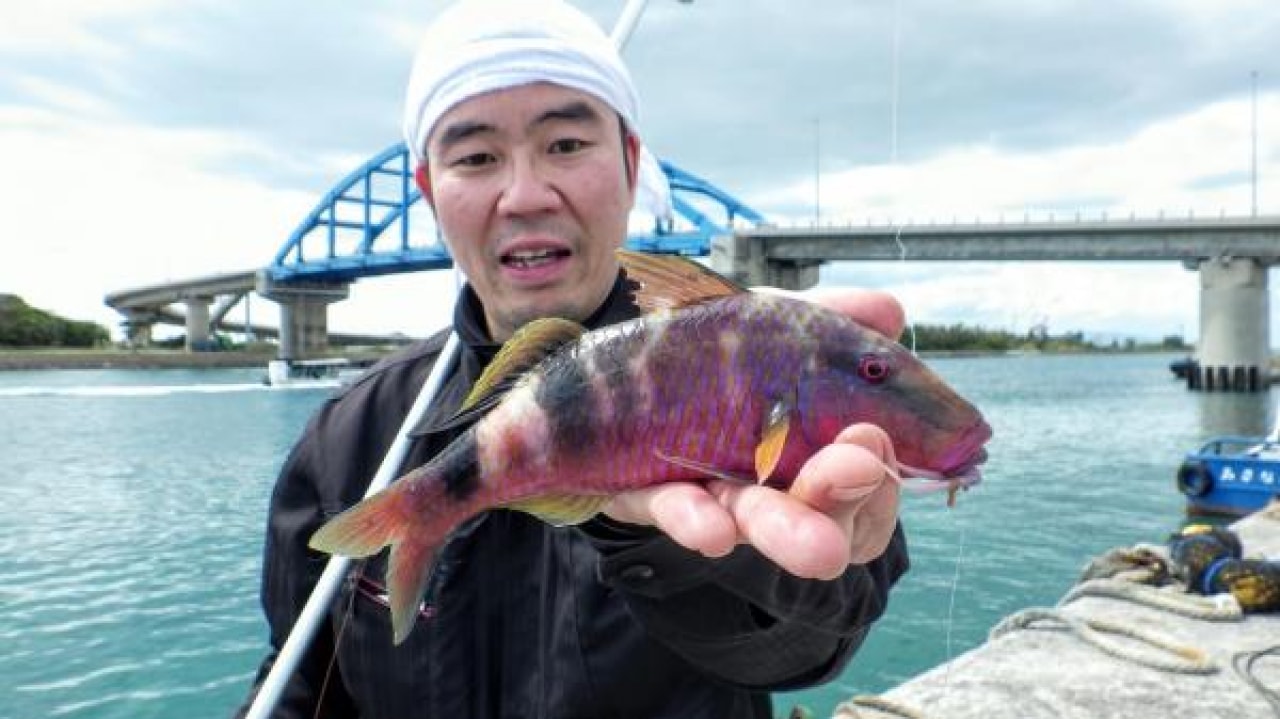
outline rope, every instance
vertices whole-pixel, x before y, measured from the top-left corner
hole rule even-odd
[[[1254,672],[1254,664],[1261,658],[1272,655],[1280,654],[1280,644],[1266,649],[1240,652],[1232,655],[1232,666],[1239,677],[1262,695],[1272,707],[1277,716],[1280,716],[1280,693],[1262,683]]]
[[[1157,670],[1187,674],[1209,674],[1219,672],[1219,667],[1202,651],[1193,647],[1175,644],[1170,640],[1148,632],[1100,619],[1078,619],[1055,609],[1031,608],[1014,614],[1004,619],[990,632],[989,639],[993,640],[1003,635],[1019,629],[1028,629],[1038,622],[1055,623],[1059,626],[1049,628],[1068,630],[1090,645],[1111,656]],[[1132,651],[1119,644],[1106,640],[1101,634],[1110,634],[1129,638],[1174,655],[1174,659],[1160,659]]]
[[[1244,617],[1243,609],[1235,597],[1227,593],[1205,596],[1162,590],[1151,586],[1118,579],[1092,579],[1077,585],[1059,601],[1059,608],[1079,598],[1088,596],[1120,599],[1196,619],[1211,621],[1242,621]]]
[[[858,709],[872,709],[875,713],[905,719],[925,719],[925,715],[915,709],[882,697],[869,695],[857,695],[848,700],[837,705],[831,719],[860,719],[867,715]]]

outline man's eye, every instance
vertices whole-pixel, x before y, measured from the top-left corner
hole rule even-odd
[[[565,138],[554,141],[550,147],[550,152],[554,154],[564,154],[576,152],[586,148],[590,144],[583,140],[575,138]]]
[[[479,167],[493,162],[495,159],[493,155],[488,153],[471,153],[457,158],[450,164],[457,167]]]

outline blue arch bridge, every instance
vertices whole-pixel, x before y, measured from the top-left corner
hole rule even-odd
[[[1200,339],[1189,384],[1207,388],[1253,389],[1266,387],[1270,367],[1268,267],[1280,262],[1280,216],[1084,220],[1078,216],[1061,220],[985,223],[776,226],[732,195],[667,161],[660,163],[671,185],[675,218],[629,235],[627,246],[636,250],[710,258],[711,267],[743,283],[801,289],[816,284],[820,263],[836,260],[1176,261],[1201,274]],[[130,342],[146,344],[156,322],[185,325],[188,350],[206,347],[214,330],[241,331],[247,327],[227,321],[230,311],[254,292],[280,305],[281,327],[248,327],[259,337],[278,337],[281,359],[303,359],[325,353],[330,341],[384,341],[388,338],[328,333],[327,305],[347,298],[351,283],[366,277],[449,268],[452,263],[431,222],[413,220],[420,199],[405,146],[399,142],[376,155],[342,179],[317,203],[264,267],[112,292],[105,302],[121,313]]]

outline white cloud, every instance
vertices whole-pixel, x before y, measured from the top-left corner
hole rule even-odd
[[[1046,152],[1002,152],[987,146],[959,147],[919,162],[895,166],[873,165],[837,173],[824,173],[819,183],[824,220],[861,220],[867,217],[928,220],[992,218],[1030,213],[1040,218],[1052,210],[1066,216],[1078,210],[1094,216],[1105,211],[1113,216],[1170,214],[1241,215],[1250,213],[1249,177],[1251,120],[1248,99],[1219,102],[1177,117],[1160,120],[1127,137],[1103,144],[1079,145]],[[762,207],[812,205],[815,191],[812,180],[753,198],[752,203]],[[1259,178],[1280,178],[1280,154],[1271,152],[1265,138],[1259,144]],[[1259,97],[1259,127],[1274,127],[1269,118],[1280,120],[1280,95]],[[1260,208],[1260,212],[1278,212],[1280,206],[1273,202]]]
[[[132,16],[141,16],[165,3],[160,0],[50,0],[45,2],[6,3],[0,11],[0,50],[16,50],[23,51],[55,49],[65,53],[113,53],[121,51],[100,40],[89,28],[94,22]]]
[[[266,152],[227,132],[152,129],[81,121],[43,111],[0,109],[0,155],[5,158],[5,172],[0,175],[0,195],[6,202],[6,256],[23,258],[0,266],[0,289],[21,295],[33,304],[75,317],[114,325],[119,319],[101,303],[106,292],[165,281],[262,266],[316,199],[303,193],[277,190],[243,178],[219,174],[202,168],[231,153]]]

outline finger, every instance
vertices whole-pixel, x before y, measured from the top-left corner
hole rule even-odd
[[[824,290],[811,290],[804,293],[805,298],[842,313],[890,338],[897,339],[902,334],[905,324],[905,312],[898,300],[888,293],[872,290],[852,289]]]
[[[900,499],[900,486],[894,482],[886,482],[871,494],[852,517],[852,527],[850,533],[850,562],[856,564],[864,564],[878,558],[884,553],[892,539],[894,531],[897,525]]]
[[[850,561],[854,563],[864,563],[881,555],[890,542],[897,520],[900,487],[896,475],[893,447],[887,435],[878,427],[862,424],[851,426],[840,433],[833,444],[822,449],[803,466],[790,491],[793,496],[820,511],[825,512],[844,533]]]
[[[905,325],[905,312],[900,303],[893,295],[881,291],[856,288],[819,288],[801,291],[795,291],[765,286],[751,287],[754,292],[780,295],[810,301],[847,315],[853,319],[889,337],[896,339],[900,336]]]
[[[709,557],[721,557],[731,552],[738,542],[738,530],[729,512],[701,485],[687,482],[671,482],[616,495],[605,508],[605,513],[616,520],[633,524],[654,526],[680,545]]]
[[[830,512],[854,506],[886,482],[895,482],[896,464],[892,443],[887,434],[877,426],[866,424],[856,424],[844,429],[831,444],[815,453],[804,465],[790,488],[791,494],[819,511]]]
[[[829,517],[806,505],[790,495],[764,486],[715,481],[708,484],[708,489],[732,516],[745,540],[784,570],[799,577],[828,580],[839,576],[849,565],[849,544],[842,529]]]

